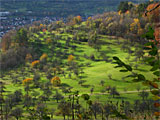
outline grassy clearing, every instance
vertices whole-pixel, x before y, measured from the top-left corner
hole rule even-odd
[[[61,48],[56,47],[55,51],[61,50],[62,51],[67,51],[69,55],[70,54],[73,54],[75,57],[75,61],[79,64],[83,64],[83,72],[81,80],[85,80],[86,82],[82,85],[78,84],[80,78],[78,78],[72,73],[71,72],[72,78],[69,78],[68,73],[69,75],[70,71],[66,71],[67,67],[68,66],[64,65],[61,67],[65,70],[66,76],[60,75],[59,76],[63,84],[65,84],[71,87],[73,87],[71,91],[79,91],[80,96],[81,95],[85,93],[90,94],[90,90],[93,86],[94,90],[93,95],[91,95],[91,100],[95,101],[99,101],[103,103],[107,101],[111,100],[115,102],[118,100],[118,101],[125,100],[130,101],[132,104],[136,99],[140,99],[140,98],[137,93],[123,93],[125,91],[136,91],[139,86],[141,90],[149,88],[144,86],[140,83],[136,83],[132,82],[132,80],[128,78],[124,79],[124,75],[125,76],[129,75],[129,73],[120,73],[119,70],[121,69],[115,69],[114,66],[115,66],[112,62],[112,58],[113,56],[117,56],[122,60],[129,64],[130,63],[135,64],[137,63],[132,60],[136,57],[131,55],[129,60],[125,59],[130,55],[128,53],[121,50],[121,45],[116,44],[116,40],[113,39],[111,40],[106,37],[101,35],[101,39],[104,43],[101,47],[100,51],[98,51],[92,47],[88,46],[89,45],[85,42],[80,43],[82,44],[73,43],[72,45],[74,45],[78,47],[75,49],[70,48],[72,47],[65,48],[65,41],[68,37],[72,37],[72,35],[71,34],[63,33],[64,34],[58,34],[58,35],[63,37],[61,37],[61,39],[57,41],[62,44]],[[18,84],[16,85],[12,84],[12,82],[13,78],[9,75],[9,73],[13,75],[11,76],[17,76],[19,77],[16,78],[22,81],[24,77],[25,78],[33,77],[33,73],[30,72],[30,68],[25,67],[27,66],[23,66],[21,67],[25,69],[26,76],[22,76],[24,75],[18,76],[21,74],[21,69],[17,69],[17,73],[13,71],[8,72],[3,78],[5,83],[6,83],[6,91],[10,91],[5,94],[8,94],[20,89],[21,89],[23,93],[24,95],[24,88],[22,84]],[[145,75],[147,79],[150,79],[154,77],[151,72],[149,72],[150,67],[146,65],[139,62],[136,64],[139,64],[139,68],[134,71],[141,73]],[[122,93],[119,97],[114,98],[104,92],[103,96],[102,92],[106,87],[107,86],[111,86],[111,87],[115,86],[117,88],[118,92]],[[51,98],[51,101],[48,101],[47,104],[49,108],[54,108],[56,109],[58,104],[53,100]],[[48,81],[44,72],[38,72],[41,76],[41,80],[40,81],[44,83]],[[101,55],[102,51],[109,58],[110,62],[103,61]],[[41,38],[40,36],[40,40],[47,39],[45,38],[50,37],[48,30],[46,34],[40,33],[42,36]],[[94,60],[88,59],[83,57],[85,53],[88,57],[94,54],[96,60]],[[57,87],[54,89],[56,89],[65,96],[66,96],[62,91],[62,90]],[[48,51],[51,56],[55,53],[50,52],[46,47],[44,51]],[[39,89],[34,89],[34,91],[39,91],[41,96],[43,92]],[[63,118],[60,116],[56,116],[56,120],[61,119]],[[84,99],[83,101],[81,97],[80,101],[81,100],[82,105],[85,105]],[[103,86],[99,83],[103,80],[105,82]],[[67,58],[62,60],[64,62],[62,63],[67,63]],[[109,79],[108,75],[111,74],[112,78],[113,79]],[[35,33],[35,37],[39,37],[39,35]],[[55,56],[51,57],[53,58],[47,58],[50,59],[55,58]],[[56,34],[56,31],[51,32]],[[135,49],[134,46],[133,49]],[[52,92],[55,93],[55,91]]]
[[[84,54],[88,55],[89,56],[93,54],[94,54],[96,59],[101,59],[100,52],[104,52],[111,60],[113,56],[117,56],[124,61],[130,63],[125,59],[128,55],[128,53],[121,50],[121,46],[116,44],[114,39],[110,40],[105,36],[101,36],[101,40],[105,42],[107,44],[102,45],[100,50],[99,52],[93,48],[89,46],[88,45],[88,44],[84,42],[80,44],[73,44],[77,46],[76,50],[74,50],[70,48],[68,49],[69,53],[73,53],[75,56],[75,60],[77,56],[79,59],[75,61],[79,64],[83,63],[84,64],[90,63],[90,64],[89,68],[87,65],[83,67],[84,74],[82,79],[86,81],[84,84],[89,86],[86,88],[78,84],[78,80],[77,80],[76,76],[73,75],[72,79],[68,78],[69,77],[65,78],[61,75],[60,76],[62,83],[68,84],[69,86],[73,87],[73,90],[77,90],[80,91],[80,94],[86,93],[90,93],[91,86],[95,86],[94,92],[98,92],[100,93],[102,89],[109,85],[112,86],[116,86],[118,91],[124,91],[124,89],[126,89],[130,91],[135,91],[137,86],[141,86],[141,83],[133,83],[130,78],[129,80],[128,78],[124,80],[123,77],[129,74],[127,73],[120,73],[119,70],[114,68],[115,65],[110,62],[100,61],[93,61],[89,59],[84,58]],[[18,89],[23,89],[23,86],[19,85],[15,85],[11,84],[11,78],[7,75],[3,78],[9,80],[5,80],[6,84],[7,91],[14,91]],[[140,64],[139,69],[135,71],[142,73],[146,75],[148,79],[155,77],[148,71],[150,68],[149,66],[142,64]],[[63,36],[62,37],[62,40],[58,41],[64,46],[66,36],[67,37],[72,37],[72,35],[65,33],[59,35]],[[104,87],[99,84],[101,80],[105,81]],[[48,32],[44,36],[44,38],[49,37],[49,32],[47,31]],[[112,80],[109,80],[108,75],[111,74],[112,76]],[[46,81],[46,77],[42,77],[41,79],[42,81]],[[130,60],[131,62],[133,58],[134,60],[134,56],[130,56]],[[64,59],[63,62],[67,62],[67,59]],[[24,76],[27,77],[32,77],[32,72],[30,76]],[[39,35],[35,34],[36,37],[39,37]],[[141,87],[141,89],[145,89],[145,87]],[[24,80],[23,79],[19,77],[18,79]],[[67,66],[64,66],[64,70],[65,68]],[[27,70],[26,73],[28,72],[29,75],[29,73]],[[41,34],[43,35],[44,34],[40,33]]]

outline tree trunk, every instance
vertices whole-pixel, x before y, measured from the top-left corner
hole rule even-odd
[[[74,96],[73,94],[73,98],[72,109],[72,120],[74,120]]]
[[[94,113],[95,120],[96,120],[97,116],[96,117],[96,113]]]
[[[106,120],[108,120],[108,116],[104,116],[106,117]]]
[[[63,115],[64,119],[65,120],[65,115]]]
[[[103,109],[102,112],[102,120],[104,120],[103,117]]]
[[[3,105],[1,103],[0,115],[1,113],[1,120],[3,120]]]
[[[8,115],[7,116],[6,114],[5,119],[8,120]]]

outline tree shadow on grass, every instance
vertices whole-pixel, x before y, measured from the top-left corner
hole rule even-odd
[[[76,50],[76,52],[84,52],[84,50]]]
[[[148,70],[143,69],[139,68],[136,70],[143,72],[148,72]]]
[[[78,59],[79,62],[83,62],[85,60],[82,59]]]
[[[82,75],[84,76],[79,76],[80,79],[87,78],[87,75]]]
[[[116,99],[127,99],[127,97],[117,96],[113,97]]]
[[[114,79],[112,78],[111,80],[115,81],[119,81],[120,80]]]
[[[103,61],[102,59],[94,59],[96,60],[92,60],[96,62]]]
[[[65,83],[63,83],[62,82],[61,87],[71,87],[71,86]]]
[[[128,79],[126,82],[126,80],[123,82],[130,83],[134,83],[132,81],[128,81]]]
[[[109,42],[104,42],[101,44],[106,45],[113,45],[113,43]]]
[[[70,48],[66,46],[62,46],[63,49],[68,49]]]
[[[112,54],[110,53],[115,54],[118,53],[116,52],[118,51],[112,49],[110,50],[100,51],[102,52],[109,53]]]
[[[90,64],[92,63],[87,63],[83,66],[86,67],[92,67],[94,66]]]
[[[101,39],[98,40],[101,45],[108,45],[113,44],[113,43],[105,41]]]
[[[80,85],[85,88],[89,88],[91,86],[89,85]]]

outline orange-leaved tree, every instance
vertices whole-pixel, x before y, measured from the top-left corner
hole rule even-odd
[[[77,16],[78,23],[82,22],[82,20],[81,16]]]
[[[156,2],[158,3],[153,3],[149,5],[148,6],[146,10],[145,14],[150,21],[155,23],[159,23],[160,21],[160,2]]]
[[[31,63],[32,67],[37,67],[40,63],[40,61],[38,60],[36,60]]]
[[[154,34],[155,38],[155,39],[158,43],[159,45],[160,43],[160,26],[158,27],[156,27],[155,30]]]
[[[155,2],[155,3],[148,5],[148,6],[145,13],[146,18],[150,20],[150,22],[154,23],[155,27],[154,31],[156,31],[154,33],[155,39],[158,43],[159,46],[160,44],[160,2]]]
[[[82,20],[81,16],[77,16],[73,18],[73,20],[74,24],[79,24],[83,21]]]
[[[40,58],[40,61],[46,60],[48,57],[49,56],[45,53],[44,52]]]
[[[31,83],[31,81],[34,79],[32,78],[27,78],[23,80],[22,83],[24,85]]]
[[[41,30],[45,33],[47,30],[45,29]]]
[[[61,81],[59,77],[56,76],[51,79],[51,83],[55,86],[59,86],[61,83]]]

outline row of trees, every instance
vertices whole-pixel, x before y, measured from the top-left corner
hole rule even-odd
[[[128,119],[133,117],[139,119],[150,119],[148,118],[155,119],[151,116],[148,116],[147,113],[149,112],[151,113],[156,110],[154,106],[154,101],[152,100],[147,99],[148,95],[148,93],[143,91],[139,94],[142,98],[142,100],[135,100],[133,105],[132,106],[130,102],[122,100],[122,101],[117,102],[109,101],[105,100],[107,101],[104,104],[99,101],[92,101],[89,95],[87,94],[79,95],[78,92],[73,92],[66,96],[64,96],[56,90],[54,94],[50,88],[50,87],[45,86],[42,88],[43,92],[43,94],[41,94],[37,91],[30,91],[34,88],[29,87],[28,88],[26,84],[24,87],[25,92],[23,94],[21,90],[16,90],[15,92],[4,97],[5,88],[5,86],[1,81],[0,88],[1,92],[0,97],[0,102],[1,110],[0,108],[1,115],[1,119],[8,120],[13,118],[11,117],[15,117],[17,120],[21,118],[29,119],[34,120],[32,119],[48,120],[53,119],[55,115],[62,115],[64,120],[69,119],[75,120],[76,119],[109,119],[112,117],[124,119]],[[57,108],[57,110],[52,108],[49,108],[47,104],[49,102],[55,105],[54,100],[58,103]],[[21,106],[22,104],[23,108],[19,106]]]

